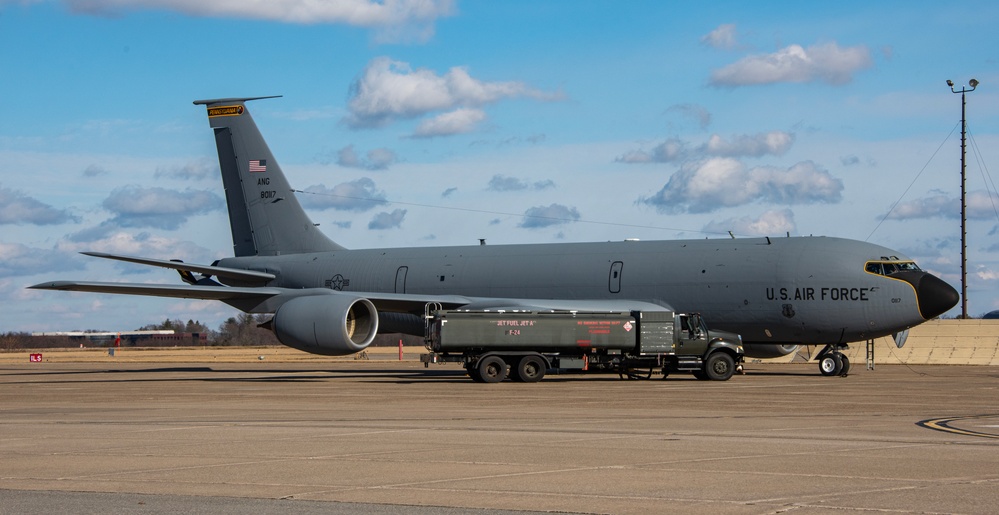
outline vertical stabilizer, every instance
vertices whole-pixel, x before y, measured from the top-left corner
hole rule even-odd
[[[195,105],[206,105],[210,124],[214,131],[231,227],[235,256],[276,255],[339,250],[343,249],[324,235],[306,215],[245,105],[247,101],[273,97],[235,98],[194,101]]]

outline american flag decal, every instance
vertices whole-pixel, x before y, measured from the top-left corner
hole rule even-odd
[[[266,172],[266,160],[249,160],[249,172]]]

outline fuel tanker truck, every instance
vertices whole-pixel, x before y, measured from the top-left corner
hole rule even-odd
[[[745,359],[741,338],[738,334],[708,329],[701,315],[677,313],[672,311],[633,311],[593,312],[546,310],[541,311],[435,310],[427,312],[425,343],[429,352],[420,357],[427,368],[432,363],[461,363],[475,382],[496,383],[508,378],[521,382],[538,382],[550,371],[603,371],[629,378],[648,378],[657,370],[665,377],[675,372],[689,372],[701,380],[728,380]]]

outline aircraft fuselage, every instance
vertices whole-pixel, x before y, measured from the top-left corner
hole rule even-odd
[[[747,344],[837,344],[893,334],[941,314],[932,310],[936,304],[919,296],[934,296],[954,290],[926,272],[914,272],[934,282],[933,287],[866,271],[869,262],[909,260],[888,248],[858,241],[824,237],[797,237],[793,238],[721,239],[673,241],[638,241],[349,250],[288,255],[228,258],[220,261],[221,266],[266,271],[278,276],[269,286],[292,288],[326,288],[347,291],[504,298],[578,300],[626,299],[651,302],[683,311],[702,313],[713,328],[740,333]]]

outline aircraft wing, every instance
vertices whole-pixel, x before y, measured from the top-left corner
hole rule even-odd
[[[191,264],[181,262],[95,252],[82,252],[86,255],[178,270],[189,285],[110,282],[54,281],[37,284],[29,287],[33,289],[134,295],[221,301],[248,313],[273,313],[284,303],[296,297],[338,295],[346,297],[367,299],[381,312],[407,313],[421,315],[429,304],[436,304],[443,308],[500,311],[536,311],[540,310],[616,312],[637,310],[646,311],[661,311],[672,309],[660,303],[632,300],[591,300],[525,299],[422,294],[342,291],[325,288],[305,288],[299,289],[259,286],[225,286],[208,278],[213,275],[232,279],[251,284],[262,284],[276,278],[273,274],[257,271],[214,266]],[[205,275],[201,280],[194,280],[193,272]]]
[[[286,289],[261,287],[248,288],[216,286],[148,284],[143,283],[103,282],[69,281],[53,281],[37,284],[27,288],[32,289],[120,294],[209,300],[266,299],[283,293]]]
[[[438,303],[444,308],[501,311],[549,310],[566,311],[601,311],[614,312],[638,310],[647,311],[658,311],[671,310],[669,306],[657,303],[633,300],[561,300],[472,297],[457,295],[435,295],[340,291],[323,288],[293,289],[274,287],[231,287],[219,285],[185,285],[109,282],[67,281],[52,281],[29,286],[33,289],[133,295],[222,301],[249,312],[263,313],[272,312],[283,303],[293,298],[318,295],[339,295],[369,299],[380,311],[420,313],[428,303]]]
[[[459,307],[471,303],[471,298],[454,295],[427,295],[357,292],[344,292],[323,288],[296,289],[273,287],[229,287],[213,283],[209,285],[200,284],[186,285],[109,282],[66,281],[51,281],[30,286],[29,289],[85,292],[210,300],[219,300],[245,311],[255,313],[271,313],[288,300],[304,296],[337,295],[370,299],[380,311],[399,312],[422,312],[427,303],[437,303],[448,308]]]

